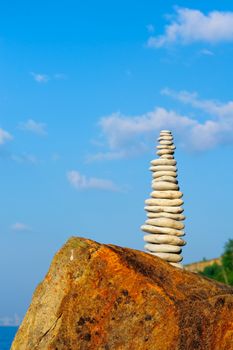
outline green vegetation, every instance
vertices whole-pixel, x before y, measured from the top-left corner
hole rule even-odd
[[[201,272],[200,273],[205,276],[230,285],[233,285],[233,239],[231,239],[225,244],[224,251],[224,252],[221,258],[221,265],[214,263],[213,265],[209,266],[208,266]]]

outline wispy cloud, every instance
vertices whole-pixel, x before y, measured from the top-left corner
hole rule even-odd
[[[153,33],[155,30],[154,25],[150,24],[149,23],[146,27],[146,28],[149,33]]]
[[[131,70],[129,69],[128,68],[125,72],[126,76],[130,78],[130,76],[131,78],[133,74]]]
[[[41,83],[43,84],[47,83],[52,80],[65,80],[67,79],[67,75],[63,73],[57,73],[49,75],[48,74],[40,73],[30,72],[32,73],[30,73],[32,77],[37,83]]]
[[[171,23],[166,26],[163,34],[159,36],[152,36],[149,38],[147,43],[149,47],[158,48],[171,44],[178,44],[187,45],[196,42],[200,42],[214,44],[224,42],[229,42],[233,41],[233,12],[212,11],[207,14],[205,14],[199,10],[197,10],[186,8],[176,8],[176,12],[174,16],[168,18],[171,18]]]
[[[112,191],[119,191],[119,187],[110,180],[92,177],[89,178],[84,175],[80,174],[81,173],[75,170],[71,171],[67,172],[67,178],[69,182],[74,188],[78,190],[95,189],[105,190]]]
[[[3,327],[10,326],[19,326],[21,322],[21,318],[16,314],[12,317],[8,316],[0,317],[0,326],[5,326]]]
[[[35,155],[31,154],[27,154],[26,153],[22,154],[10,154],[10,156],[9,158],[13,161],[19,163],[28,163],[33,165],[37,165],[39,163],[38,159]]]
[[[233,119],[233,101],[230,101],[226,103],[222,103],[216,100],[208,100],[200,99],[197,93],[196,92],[192,93],[189,92],[184,90],[185,91],[180,91],[178,92],[171,89],[166,88],[161,91],[162,95],[166,95],[185,104],[191,105],[193,107],[197,109],[199,109],[211,115],[221,117],[229,117],[227,118]]]
[[[32,119],[29,119],[28,121],[20,123],[18,127],[19,127],[19,129],[31,132],[41,136],[45,136],[47,134],[46,127],[47,129],[47,125],[44,123],[37,122]]]
[[[201,55],[210,56],[214,56],[215,55],[214,52],[208,49],[202,49],[200,52]]]
[[[50,78],[47,74],[37,73],[32,72],[30,73],[34,80],[38,83],[47,83],[50,79]]]
[[[59,153],[53,153],[51,156],[52,161],[55,162],[59,162],[57,161],[61,160],[62,157],[61,156]]]
[[[17,222],[11,225],[11,230],[19,232],[26,232],[31,231],[31,228],[26,224],[21,222]]]
[[[24,153],[14,153],[9,150],[5,148],[0,148],[0,158],[1,160],[12,161],[20,164],[27,163],[32,165],[36,165],[40,162],[36,155]]]
[[[126,157],[124,149],[119,151],[113,151],[103,152],[99,152],[95,154],[91,154],[86,157],[86,161],[89,162],[105,160],[112,160],[121,159]]]
[[[98,152],[94,154],[90,154],[86,157],[86,161],[87,163],[91,162],[100,161],[105,161],[116,160],[121,159],[134,157],[144,153],[149,150],[148,149],[148,145],[142,142],[138,142],[137,146],[131,145],[133,146],[128,145],[128,147],[124,149],[105,151],[107,152]]]
[[[10,133],[5,130],[1,128],[0,129],[0,145],[4,144],[4,143],[13,139],[13,137]]]
[[[67,79],[67,75],[63,73],[55,73],[53,76],[54,79],[59,80],[66,80]]]

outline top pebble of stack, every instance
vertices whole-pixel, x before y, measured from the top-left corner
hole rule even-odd
[[[158,139],[159,145],[157,146],[159,158],[152,160],[150,169],[153,175],[151,198],[145,201],[146,205],[145,209],[148,213],[147,214],[148,218],[141,229],[147,233],[144,237],[144,239],[147,243],[144,248],[150,253],[157,256],[165,260],[174,266],[178,267],[182,267],[181,263],[182,257],[180,254],[182,250],[181,247],[187,243],[180,237],[184,235],[184,225],[182,222],[185,218],[182,213],[183,211],[182,205],[184,201],[180,198],[184,195],[179,191],[179,187],[177,177],[177,172],[176,161],[174,158],[175,147],[173,143],[173,137],[171,131],[167,130],[162,130]]]

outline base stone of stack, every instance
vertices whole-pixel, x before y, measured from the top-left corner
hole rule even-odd
[[[182,264],[178,263],[174,263],[170,262],[170,266],[171,265],[177,268],[182,269],[184,268]]]
[[[184,259],[183,258],[181,255],[173,253],[161,253],[153,252],[149,252],[149,254],[151,254],[160,258],[168,262],[173,262],[175,263],[180,262]]]

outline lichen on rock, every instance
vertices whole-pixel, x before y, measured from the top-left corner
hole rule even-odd
[[[233,349],[233,289],[228,286],[215,282],[186,271],[175,268],[161,259],[136,250],[109,245],[105,245],[81,238],[71,238],[56,255],[44,280],[36,289],[31,304],[15,338],[11,350],[135,350],[228,350]]]

